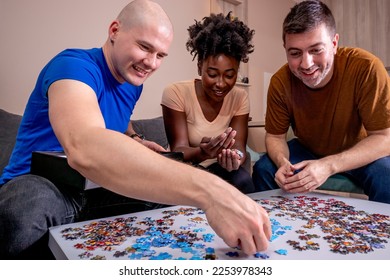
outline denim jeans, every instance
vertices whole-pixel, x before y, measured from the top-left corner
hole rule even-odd
[[[32,175],[24,175],[11,180],[0,187],[0,259],[50,259],[52,256],[48,247],[48,228],[54,226],[70,223],[74,221],[77,215],[77,205],[73,202],[71,198],[60,192],[51,182],[44,178]]]
[[[77,192],[70,192],[61,187],[57,188],[53,183],[42,177],[34,175],[23,175],[12,180],[0,187],[0,259],[52,259],[53,257],[48,246],[48,229],[53,226],[61,225],[81,221],[153,209],[168,206],[120,196],[103,188]]]
[[[369,200],[379,202],[390,203],[390,156],[379,159],[365,166],[352,170],[347,171],[341,174],[347,176],[357,184],[363,188],[364,192],[369,198]],[[265,154],[254,164],[252,177],[256,188],[262,191],[275,189],[279,188],[274,179],[277,168],[267,154]],[[290,162],[293,164],[298,163],[304,160],[314,160],[319,158],[306,149],[297,139],[291,139],[288,143],[290,154]]]

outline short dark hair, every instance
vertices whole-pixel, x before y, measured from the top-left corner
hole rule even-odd
[[[185,45],[187,49],[193,57],[193,61],[198,56],[198,63],[210,56],[214,56],[219,54],[223,54],[227,56],[234,57],[239,62],[245,62],[249,61],[248,54],[254,52],[254,47],[251,42],[254,34],[254,30],[250,30],[248,26],[236,18],[232,18],[230,12],[226,17],[222,14],[212,14],[208,17],[204,17],[202,21],[197,21],[187,29],[189,33],[189,38]]]
[[[283,23],[283,43],[285,43],[286,34],[297,34],[306,32],[311,30],[315,28],[324,23],[326,26],[330,35],[334,36],[336,32],[336,27],[335,20],[329,7],[321,1],[309,0],[307,1],[303,1],[299,3],[292,7],[289,13],[286,17]]]

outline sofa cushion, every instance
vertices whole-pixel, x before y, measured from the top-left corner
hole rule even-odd
[[[12,151],[15,144],[17,132],[22,118],[20,115],[10,113],[4,110],[0,109],[0,145],[1,149],[0,156],[0,175],[4,168],[8,163]]]
[[[327,181],[317,189],[321,190],[336,191],[363,194],[364,192],[363,188],[354,183],[350,178],[341,174],[336,174],[330,177],[329,177]]]
[[[132,124],[134,131],[145,136],[146,139],[157,143],[166,149],[168,148],[168,141],[166,135],[163,118],[162,116],[154,118],[148,119],[146,119],[132,120]]]

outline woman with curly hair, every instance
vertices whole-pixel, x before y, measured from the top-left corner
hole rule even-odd
[[[256,191],[250,174],[242,165],[246,159],[246,147],[248,131],[249,105],[249,97],[246,91],[235,86],[239,70],[240,62],[247,63],[249,54],[255,49],[251,42],[254,32],[238,19],[231,19],[230,12],[226,17],[222,14],[212,14],[195,23],[188,28],[189,38],[186,44],[187,49],[193,57],[197,59],[198,72],[201,77],[193,80],[177,82],[166,87],[164,91],[161,104],[167,137],[172,151],[183,152],[185,161],[206,169],[226,180],[244,193],[250,193]]]

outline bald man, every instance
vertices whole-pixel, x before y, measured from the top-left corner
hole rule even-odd
[[[168,16],[158,4],[144,0],[135,0],[126,6],[109,26],[107,40],[103,47],[88,50],[68,49],[55,56],[42,70],[27,105],[12,156],[0,179],[0,256],[4,258],[49,258],[50,254],[47,244],[48,227],[77,221],[81,209],[72,196],[58,190],[54,184],[44,178],[30,174],[31,152],[38,150],[65,151],[69,165],[86,177],[109,190],[128,197],[171,205],[178,204],[199,207],[205,211],[208,221],[218,235],[231,247],[241,246],[245,253],[251,254],[266,249],[270,235],[270,224],[266,211],[255,202],[221,179],[209,173],[163,157],[154,151],[165,150],[155,143],[137,137],[129,121],[145,80],[156,70],[167,55],[173,36],[173,28]]]

